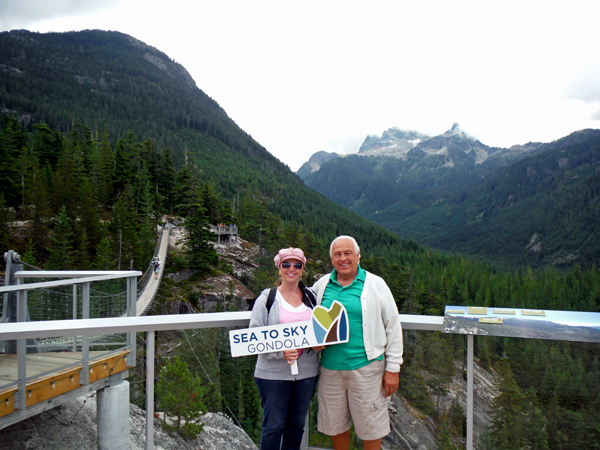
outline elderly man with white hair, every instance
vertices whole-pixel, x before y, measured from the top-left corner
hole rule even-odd
[[[386,398],[390,396],[398,389],[403,350],[402,331],[397,307],[390,290],[383,279],[360,268],[360,249],[355,239],[349,236],[339,236],[331,244],[330,255],[334,270],[317,281],[312,289],[317,294],[317,303],[329,309],[335,299],[343,304],[347,311],[349,323],[349,339],[347,343],[328,346],[322,350],[318,395],[319,406],[318,421],[318,431],[333,437],[334,450],[347,450],[349,446],[351,421],[366,450],[376,450],[381,448],[382,438],[391,432]]]

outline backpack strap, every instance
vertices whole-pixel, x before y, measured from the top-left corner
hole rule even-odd
[[[301,280],[299,286],[303,292],[303,296],[302,299],[303,303],[311,309],[312,309],[317,305],[316,299],[312,291],[304,286]],[[267,314],[269,314],[275,298],[277,290],[277,287],[270,288],[270,289],[266,304]]]
[[[299,286],[303,292],[303,296],[302,300],[305,305],[311,309],[315,309],[314,308],[317,304],[317,302],[313,292],[304,285],[302,281],[299,281]]]
[[[266,304],[267,314],[269,314],[275,298],[277,289],[278,288],[274,287],[270,289]]]

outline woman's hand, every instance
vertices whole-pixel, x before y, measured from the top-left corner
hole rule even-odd
[[[287,363],[291,365],[295,362],[294,361],[298,359],[298,351],[295,349],[291,350],[287,350],[283,351],[283,354],[284,358],[289,362]]]

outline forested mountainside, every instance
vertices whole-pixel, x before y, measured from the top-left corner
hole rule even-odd
[[[548,266],[569,267],[576,262],[582,265],[599,264],[600,257],[600,130],[583,130],[551,143],[522,146],[511,152],[504,149],[491,149],[464,137],[444,135],[424,141],[406,153],[404,159],[381,155],[366,156],[354,155],[325,162],[317,172],[299,171],[306,183],[327,197],[401,236],[438,249],[477,257],[507,269]],[[418,148],[438,148],[442,153],[426,153]],[[353,185],[346,187],[341,180],[354,179]],[[483,152],[487,158],[480,164],[475,161]]]
[[[575,265],[564,273],[554,270],[505,272],[478,260],[436,253],[396,235],[334,203],[304,185],[300,179],[235,125],[218,105],[194,86],[184,70],[162,53],[120,33],[96,31],[42,34],[19,31],[0,34],[0,105],[3,114],[0,130],[0,249],[16,249],[28,263],[48,269],[115,269],[133,263],[134,268],[146,268],[156,241],[156,225],[164,216],[183,218],[190,238],[186,252],[173,252],[164,269],[175,272],[193,268],[196,275],[181,283],[167,280],[160,299],[167,305],[175,300],[189,304],[189,310],[197,310],[196,295],[206,275],[232,271],[218,260],[206,231],[207,224],[236,223],[243,238],[262,246],[254,275],[240,280],[256,293],[273,283],[275,276],[272,258],[279,247],[302,246],[308,258],[306,282],[329,270],[328,243],[337,234],[354,234],[362,248],[362,266],[386,279],[402,313],[442,315],[444,305],[470,305],[588,311],[597,312],[600,301],[600,276],[595,268]],[[507,416],[498,414],[493,426],[499,429],[517,421],[539,425],[546,421],[538,440],[554,448],[583,449],[597,441],[600,404],[598,346],[489,338],[476,340],[478,357],[487,367],[504,362],[505,386],[500,388],[519,408]],[[464,340],[457,336],[407,332],[400,390],[412,406],[433,417],[440,431],[446,428],[458,439],[462,434],[461,408],[445,411],[437,410],[431,393],[447,388],[455,369],[451,359],[464,357]],[[212,412],[231,407],[250,436],[256,440],[260,429],[260,408],[252,378],[252,358],[232,359],[212,345],[221,338],[216,331],[206,330],[189,339],[208,366],[205,403]],[[520,428],[512,438],[524,443],[532,437]],[[185,360],[191,367],[196,364],[191,356]]]

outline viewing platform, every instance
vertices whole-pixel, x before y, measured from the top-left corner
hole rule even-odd
[[[232,224],[228,225],[224,224],[220,224],[216,226],[211,226],[211,231],[217,234],[217,243],[220,244],[227,240],[227,244],[231,245],[233,238],[237,244],[238,240],[238,230],[236,225]]]
[[[26,408],[43,403],[60,395],[73,392],[73,399],[90,391],[84,387],[82,372],[84,352],[50,352],[48,353],[27,354],[26,359],[27,374],[30,378],[26,381]],[[0,418],[19,411],[15,404],[18,390],[18,355],[0,355]],[[95,382],[105,379],[112,375],[129,370],[126,360],[129,350],[119,350],[114,352],[96,351],[89,351],[88,378],[88,384],[95,386]],[[1,423],[8,424],[17,422],[21,418],[16,416],[11,420],[5,420]],[[37,408],[38,412],[46,408]],[[10,387],[2,388],[8,384]]]
[[[69,336],[58,332],[52,336],[23,340],[0,340],[0,429],[81,396],[117,384],[128,377],[129,369],[136,366],[135,346],[136,342],[135,333],[112,332]],[[108,319],[142,316],[150,307],[157,293],[164,269],[164,262],[156,272],[150,264],[145,273],[138,271],[55,271],[23,270],[23,263],[17,253],[10,251],[4,255],[7,265],[5,286],[0,288],[4,295],[0,328],[5,328],[12,323],[31,325],[45,321],[59,323],[65,320]],[[167,256],[170,227],[165,225],[160,232],[154,258],[165,261]]]

